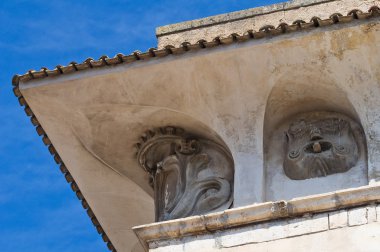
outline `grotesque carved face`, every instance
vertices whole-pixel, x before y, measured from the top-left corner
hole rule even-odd
[[[325,118],[319,119],[300,119],[290,124],[288,131],[286,133],[286,146],[284,164],[283,163],[285,174],[291,179],[296,180],[300,180],[318,177],[322,177],[337,173],[342,173],[347,171],[357,163],[359,157],[358,148],[350,124],[347,120],[337,117]]]
[[[154,189],[156,214],[156,221],[162,221],[196,215],[204,214],[215,211],[225,210],[231,206],[233,198],[233,178],[234,170],[232,157],[227,149],[215,142],[201,138],[190,137],[178,132],[179,128],[168,127],[149,133],[149,139],[145,137],[138,153],[138,160],[140,164],[151,175],[151,183]]]

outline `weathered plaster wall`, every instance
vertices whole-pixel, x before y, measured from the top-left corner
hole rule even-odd
[[[283,143],[285,140],[284,132],[286,132],[295,115],[303,113],[308,113],[318,111],[325,111],[336,112],[349,117],[358,123],[359,128],[355,131],[362,131],[360,127],[361,122],[358,113],[355,108],[358,101],[348,98],[349,89],[344,82],[337,82],[331,74],[325,74],[321,77],[319,71],[305,71],[301,73],[296,70],[290,70],[282,74],[282,76],[273,87],[267,101],[264,128],[264,149],[266,177],[265,196],[265,200],[274,200],[289,199],[297,197],[364,185],[368,183],[367,157],[366,140],[360,137],[361,151],[361,161],[352,169],[346,173],[330,175],[324,178],[316,178],[304,180],[291,180],[281,171],[283,168],[283,161],[285,156]],[[325,57],[322,53],[320,56],[321,62],[316,64],[324,65],[323,58]],[[331,73],[339,70],[329,69],[327,70]]]
[[[233,33],[242,34],[250,30],[257,31],[263,27],[269,25],[277,27],[280,23],[286,23],[291,24],[297,20],[302,20],[307,21],[316,16],[322,19],[328,19],[333,12],[346,15],[350,11],[354,9],[359,9],[366,10],[375,5],[379,4],[379,0],[323,0],[317,0],[299,1],[286,2],[269,6],[250,9],[191,21],[159,27],[157,28],[156,33],[158,40],[158,48],[163,48],[168,45],[179,46],[184,42],[195,43],[200,40],[210,41],[219,36],[226,37]]]
[[[380,68],[380,31],[378,19],[374,20],[315,30],[307,33],[297,33],[194,52],[179,56],[170,56],[166,58],[87,71],[73,75],[67,74],[60,78],[29,82],[20,86],[22,92],[85,196],[118,251],[131,251],[137,242],[130,228],[135,225],[153,222],[153,202],[146,175],[137,164],[134,145],[145,131],[155,127],[174,125],[224,141],[232,153],[235,163],[235,196],[234,207],[265,201],[264,160],[264,124],[268,98],[277,83],[312,83],[317,89],[333,84],[341,89],[356,112],[352,114],[362,125],[368,145],[368,177],[371,184],[380,180],[380,116],[378,112],[380,105]],[[302,189],[293,195],[302,195]]]

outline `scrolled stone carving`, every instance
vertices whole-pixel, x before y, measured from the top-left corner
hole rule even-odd
[[[150,181],[151,185],[154,189],[154,194],[156,217],[156,221],[162,221],[228,209],[231,205],[233,200],[233,188],[234,166],[230,152],[223,146],[213,141],[195,137],[187,133],[183,129],[172,127],[166,127],[147,132],[138,145],[138,151],[137,155],[138,161],[141,167],[150,174]]]
[[[352,122],[347,118],[335,113],[313,113],[305,115],[290,123],[288,131],[286,133],[285,155],[283,165],[285,173],[290,179],[297,180],[302,180],[311,178],[327,176],[333,174],[346,172],[354,166],[358,162],[359,154],[359,150],[356,138],[351,126]]]

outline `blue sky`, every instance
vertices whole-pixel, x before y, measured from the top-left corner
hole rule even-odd
[[[135,50],[143,51],[156,45],[155,27],[168,24],[279,2],[274,0],[266,1],[240,0],[149,0],[145,1],[117,0],[0,0],[0,144],[0,251],[6,252],[31,251],[107,251],[106,245],[96,231],[91,222],[40,139],[12,93],[11,80],[14,73],[23,73],[30,69],[39,69],[43,66],[51,68],[59,64],[64,65],[72,61],[80,62],[89,57],[98,58],[103,55],[113,56],[119,52],[128,54]]]

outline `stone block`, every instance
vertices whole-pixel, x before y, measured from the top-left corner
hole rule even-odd
[[[183,246],[183,244],[175,244],[167,243],[166,246],[160,246],[162,245],[161,243],[159,247],[156,243],[151,249],[150,247],[149,252],[180,252],[184,251]]]
[[[213,236],[209,235],[205,235],[201,236],[197,236],[193,238],[193,237],[186,239],[184,244],[183,245],[183,250],[187,252],[196,251],[206,251],[206,248],[211,250],[215,248],[216,246],[216,242]]]
[[[238,230],[233,230],[221,233],[217,240],[220,247],[232,247],[251,243],[255,243],[260,237],[265,236],[265,230],[264,225],[256,225],[253,227],[251,227]]]
[[[294,219],[287,221],[277,221],[269,223],[255,225],[254,227],[247,227],[243,229],[237,229],[221,233],[218,239],[219,247],[233,247],[253,243],[258,243],[265,242],[296,236],[319,232],[325,231],[329,229],[328,214],[319,214],[311,217]]]
[[[367,209],[366,207],[362,207],[360,208],[356,208],[348,210],[348,225],[351,226],[363,225],[368,223],[367,216]]]
[[[246,244],[255,243],[265,242],[285,238],[288,236],[288,223],[285,221],[274,221],[276,222],[255,225],[252,227],[245,227],[247,228],[233,230],[221,233],[218,239],[219,245],[222,247],[232,247]]]
[[[369,223],[376,222],[377,218],[376,206],[374,205],[372,206],[368,206],[367,209],[367,223]]]
[[[324,213],[326,214],[320,214],[307,218],[302,218],[291,220],[289,221],[288,230],[288,237],[296,236],[301,235],[319,232],[323,231],[328,230],[329,227],[328,222],[328,214]]]
[[[285,225],[285,221],[280,222],[282,223],[277,223],[277,225],[272,225],[269,227],[269,231],[267,237],[271,238],[267,240],[267,241],[280,239],[288,237],[288,232],[289,228],[288,225]]]
[[[340,228],[345,227],[348,225],[348,215],[346,210],[341,210],[343,211],[337,211],[330,213],[329,214],[329,228],[332,229]]]

